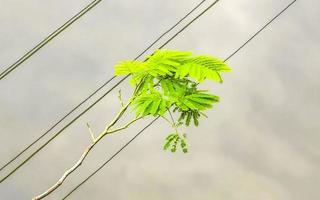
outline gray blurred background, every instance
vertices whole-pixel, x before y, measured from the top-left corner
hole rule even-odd
[[[228,62],[234,71],[224,76],[224,84],[209,83],[204,85],[222,98],[220,103],[208,113],[209,119],[200,121],[200,127],[187,129],[191,153],[185,154],[180,153],[172,154],[162,150],[163,139],[172,130],[160,119],[96,176],[68,198],[76,200],[99,199],[130,200],[210,200],[214,199],[233,200],[320,200],[320,157],[319,136],[320,86],[319,74],[320,54],[320,2],[313,0],[300,0],[293,7]],[[4,164],[106,80],[112,76],[114,64],[120,60],[133,58],[158,36],[195,6],[200,0],[149,1],[137,0],[105,0],[24,64],[0,82],[0,165]],[[85,125],[88,121],[95,132],[101,131],[119,109],[116,90],[70,127],[22,168],[0,186],[0,200],[30,199],[35,195],[41,193],[54,183],[79,157],[91,140]],[[286,0],[232,0],[221,0],[216,6],[170,43],[167,48],[193,51],[197,53],[211,54],[224,59],[272,17],[290,2]],[[89,0],[28,0],[0,0],[0,69],[7,67],[48,34],[90,2]],[[78,171],[68,178],[61,188],[46,199],[60,199],[73,187],[108,158],[151,119],[137,124],[120,134],[107,137],[98,145]],[[130,89],[127,82],[118,87],[129,93]]]

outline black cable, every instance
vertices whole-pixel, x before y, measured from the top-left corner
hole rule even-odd
[[[105,166],[114,158],[123,150],[132,142],[145,130],[155,122],[159,117],[157,117],[146,126],[142,129],[131,139],[124,145],[114,154],[105,162],[97,169],[85,179],[70,192],[61,200],[63,200],[65,199],[69,196],[83,184],[96,174],[98,172]]]
[[[128,74],[127,76],[123,78],[110,89],[105,93],[97,100],[82,112],[76,117],[72,120],[55,134],[46,142],[42,145],[35,151],[23,161],[15,168],[8,174],[3,178],[0,180],[0,184],[1,183],[9,177],[21,167],[27,162],[35,155],[47,145],[54,139],[59,135],[67,128],[83,115],[95,105],[100,101],[115,88],[126,79],[126,78],[130,76]]]
[[[148,50],[157,42],[165,35],[175,28],[178,25],[191,14],[203,4],[206,0],[203,0],[198,4],[189,12],[183,17],[175,24],[165,32],[158,38],[144,51],[136,57],[136,59],[138,58]],[[158,48],[160,49],[164,47],[166,43],[160,47]]]
[[[118,151],[105,162],[92,173],[80,183],[75,187],[65,196],[64,196],[62,200],[64,200],[66,199],[81,186],[91,178],[97,173],[104,167],[116,156],[126,147],[138,137],[141,133],[142,132],[157,120],[160,117],[158,117],[155,119],[139,132],[128,142]],[[261,32],[276,19],[284,12],[293,4],[298,0],[294,0],[286,7],[274,17],[264,26],[258,31],[242,45],[229,56],[224,60],[224,62],[228,61],[231,58],[244,47]]]
[[[85,7],[79,12],[61,26],[49,35],[34,47],[20,58],[14,63],[5,69],[0,75],[0,80],[1,80],[23,63],[48,43],[62,32],[76,21],[102,1],[103,0],[95,0],[89,4]]]
[[[245,46],[255,37],[268,26],[284,12],[298,0],[295,0],[290,3],[282,10],[276,15],[267,23],[258,31],[250,38],[242,45],[232,54],[227,58],[225,59],[227,60],[229,59],[235,54],[239,51]]]
[[[117,83],[109,90],[97,100],[86,109],[65,126],[61,129],[55,134],[46,142],[41,146],[34,152],[8,174],[3,178],[0,180],[0,184],[1,183],[5,180],[21,167],[35,155],[47,145],[55,138],[59,135],[67,128],[94,106],[96,104],[100,101],[109,93],[122,82],[130,76],[128,74],[127,76],[123,78]],[[165,35],[169,32],[179,24],[187,17],[192,13],[202,4],[207,0],[203,0],[175,24],[173,26],[160,36],[149,46],[141,53],[137,56],[134,60],[138,59],[142,54],[148,50],[158,41]],[[47,131],[28,146],[22,151],[18,154],[1,168],[0,171],[3,169],[15,160],[28,149],[34,144],[47,134],[48,134],[49,131]],[[110,79],[93,93],[87,98],[76,107],[78,107],[81,105],[90,98],[101,89],[109,82],[116,77],[113,77]],[[176,34],[168,40],[165,44],[168,44],[168,41],[170,41],[175,37],[178,35]],[[73,112],[76,108],[75,108],[65,116],[61,119],[65,118]],[[52,130],[54,127],[58,125],[61,120],[59,120],[59,122],[49,129],[47,130]],[[183,29],[184,29],[192,23],[188,23]],[[216,0],[213,5],[219,1],[220,0]],[[160,49],[164,47],[164,45],[161,45]]]
[[[75,111],[82,105],[95,95],[95,94],[103,88],[116,77],[112,77],[102,85],[96,90],[92,93],[85,99],[76,106],[65,115],[58,121],[46,131],[40,136],[35,140],[27,146],[21,151],[16,155],[9,161],[0,168],[0,172],[1,171],[14,161],[25,152],[34,145],[40,140],[44,137],[52,130],[57,126],[65,119]]]

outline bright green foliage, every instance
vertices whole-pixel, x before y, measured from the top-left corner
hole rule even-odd
[[[208,56],[196,56],[191,59],[190,59],[186,62],[177,70],[175,74],[175,78],[179,78],[182,79],[188,76],[192,78],[193,78],[199,82],[201,82],[207,78],[207,79],[217,81],[222,83],[223,81],[220,75],[221,72],[227,72],[232,70],[222,61],[216,58]]]
[[[196,92],[184,96],[179,99],[179,102],[177,102],[177,106],[183,110],[183,111],[194,110],[198,111],[199,110],[205,110],[211,108],[212,108],[213,103],[215,103],[219,101],[219,97],[214,95],[198,91],[194,91]]]
[[[118,63],[115,67],[115,74],[118,75],[124,75],[133,73],[133,74],[139,71],[144,68],[144,66],[142,62],[138,61],[125,61]]]
[[[154,92],[150,94],[144,94],[144,93],[136,97],[136,98],[133,102],[134,107],[133,110],[137,112],[135,113],[139,116],[143,116],[150,115],[156,116],[158,115],[163,116],[167,110],[168,105],[169,107],[169,103],[167,100],[163,99],[161,94],[160,93],[155,91],[156,92]]]
[[[223,83],[221,73],[232,71],[224,62],[214,57],[202,55],[192,56],[192,52],[167,50],[157,50],[154,54],[148,57],[146,61],[125,61],[121,62],[115,66],[115,75],[131,75],[130,83],[134,86],[135,90],[134,96],[131,99],[133,110],[137,116],[142,117],[150,115],[153,116],[160,116],[164,118],[175,128],[176,132],[167,136],[164,150],[170,149],[173,153],[180,146],[183,152],[187,152],[186,138],[179,135],[177,130],[179,126],[184,125],[189,126],[192,121],[195,126],[199,126],[199,118],[206,115],[202,112],[213,107],[213,104],[219,102],[219,97],[209,93],[208,91],[198,89],[198,85],[207,79]],[[175,122],[171,114],[172,123],[165,117],[170,109],[179,114],[178,122]]]
[[[164,146],[164,150],[166,150],[170,149],[172,153],[176,152],[177,147],[180,146],[183,152],[186,153],[188,152],[188,149],[185,136],[181,136],[177,133],[172,133],[167,136],[165,140],[166,140]]]

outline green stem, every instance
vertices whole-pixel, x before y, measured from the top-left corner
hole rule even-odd
[[[136,118],[135,118],[122,127],[112,130],[109,131],[105,134],[111,134],[122,130],[127,128],[132,124],[137,121],[143,118],[144,117],[138,117]]]
[[[171,122],[170,120],[163,116],[161,116],[164,120],[165,118],[165,122],[166,121],[172,126],[174,126]]]
[[[179,134],[178,130],[177,125],[171,112],[169,108],[168,110],[169,114],[171,118],[172,122],[174,128],[176,133],[179,135]]]
[[[87,125],[92,141],[95,141],[95,137],[93,131],[92,131],[90,126],[88,122]]]
[[[120,111],[111,123],[107,126],[103,132],[103,133],[106,132],[118,122],[128,108],[129,106],[132,102],[132,100],[129,100],[127,104],[123,107],[122,107]]]

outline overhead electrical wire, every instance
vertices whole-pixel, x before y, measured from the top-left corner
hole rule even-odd
[[[112,77],[102,85],[96,90],[92,93],[76,106],[60,119],[53,125],[48,129],[41,135],[33,141],[17,154],[10,160],[3,165],[0,169],[0,172],[17,159],[25,152],[33,146],[44,137],[49,133],[69,116],[73,113],[81,106],[91,98],[98,92],[103,88],[116,77]]]
[[[16,167],[11,171],[3,178],[0,180],[0,184],[9,177],[27,162],[53,140],[78,119],[88,111],[100,101],[114,89],[126,79],[131,75],[127,75],[118,82],[110,89],[104,93],[104,94],[88,107],[78,115],[66,125],[56,133],[46,142],[42,145]],[[0,171],[5,168],[14,161],[21,155],[30,148],[37,142],[50,132],[54,128],[84,103],[105,86],[114,78],[114,76],[108,80],[84,100],[63,117],[43,134],[34,141],[14,157],[2,167],[1,167]],[[190,15],[207,0],[203,0],[198,4],[175,24],[166,31],[161,35],[150,45],[141,53],[133,60],[135,60],[139,58],[164,36],[171,31]],[[187,27],[195,21],[199,16],[199,15],[186,25],[177,33],[168,40],[162,45],[158,48],[161,49],[167,44],[181,32]],[[210,7],[205,10],[210,8],[220,0],[217,0],[212,3]]]
[[[95,175],[101,170],[112,160],[123,150],[140,135],[141,135],[141,133],[153,124],[159,117],[157,117],[146,126],[140,131],[131,139],[124,145],[114,154],[107,160],[101,165],[93,172],[88,176],[80,183],[75,187],[65,196],[64,196],[62,200],[64,200],[66,199],[73,193],[77,190],[85,183]],[[295,0],[290,3],[282,10],[269,21],[252,36],[229,56],[223,61],[226,62],[230,59],[236,54],[243,48],[258,35],[266,28],[275,20],[285,12],[288,8],[294,4],[297,0]]]
[[[86,182],[98,172],[104,167],[113,159],[122,151],[132,142],[144,131],[156,121],[159,117],[157,117],[154,119],[142,129],[132,138],[124,145],[115,153],[105,162],[98,168],[85,179],[68,193],[66,196],[64,196],[62,200],[66,199],[68,197],[74,192],[82,185]]]
[[[66,22],[61,26],[50,34],[34,47],[25,54],[14,63],[8,67],[3,71],[0,74],[0,80],[1,80],[27,60],[34,54],[42,48],[48,43],[56,37],[62,32],[75,22],[93,8],[103,0],[94,0]]]

